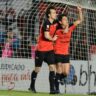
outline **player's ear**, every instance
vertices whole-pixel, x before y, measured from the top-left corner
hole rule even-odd
[[[50,14],[48,14],[48,17],[50,17]]]

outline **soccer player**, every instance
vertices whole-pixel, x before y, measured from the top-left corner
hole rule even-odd
[[[41,68],[43,61],[44,61],[48,64],[49,68],[49,78],[50,90],[50,94],[55,94],[55,64],[54,66],[55,62],[54,56],[53,45],[53,40],[54,42],[57,38],[57,35],[54,36],[54,33],[56,29],[57,23],[56,24],[55,20],[57,17],[56,11],[54,7],[50,6],[46,11],[46,18],[42,27],[40,31],[39,39],[38,39],[36,52],[35,57],[35,68],[32,73],[31,75],[31,79],[30,90],[34,92],[36,92],[35,87],[35,83],[37,76],[37,75]]]
[[[77,7],[77,8],[79,12],[79,16],[78,20],[76,20],[70,27],[69,24],[68,19],[66,15],[64,14],[59,15],[58,20],[59,20],[59,24],[56,32],[56,35],[58,35],[58,37],[56,41],[55,42],[54,48],[56,61],[57,65],[56,82],[56,89],[58,93],[60,92],[59,88],[59,84],[61,76],[62,73],[65,79],[68,75],[70,70],[70,60],[69,62],[70,56],[69,49],[70,45],[70,41],[72,33],[79,23],[80,24],[82,21],[82,11],[81,7]]]

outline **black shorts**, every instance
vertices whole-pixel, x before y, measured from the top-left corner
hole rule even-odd
[[[59,63],[69,63],[70,61],[70,56],[69,55],[65,55],[55,54],[55,60],[56,64]]]
[[[48,65],[55,64],[55,57],[53,49],[52,51],[45,51],[47,52],[40,51],[36,51],[35,54],[35,67],[41,67],[44,60]]]

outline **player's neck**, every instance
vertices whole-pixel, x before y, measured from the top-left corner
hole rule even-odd
[[[69,28],[69,25],[61,25],[63,29]]]
[[[62,26],[63,30],[63,33],[68,33],[69,27],[67,26]]]
[[[48,19],[50,22],[51,23],[55,22],[54,21],[52,18],[48,18]]]
[[[65,30],[66,28],[67,27],[62,25],[62,29]]]

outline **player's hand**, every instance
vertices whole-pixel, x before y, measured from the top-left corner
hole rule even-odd
[[[82,10],[82,7],[81,6],[77,6],[78,11],[79,10]]]
[[[52,41],[56,41],[58,37],[58,35],[56,35],[54,36]]]

